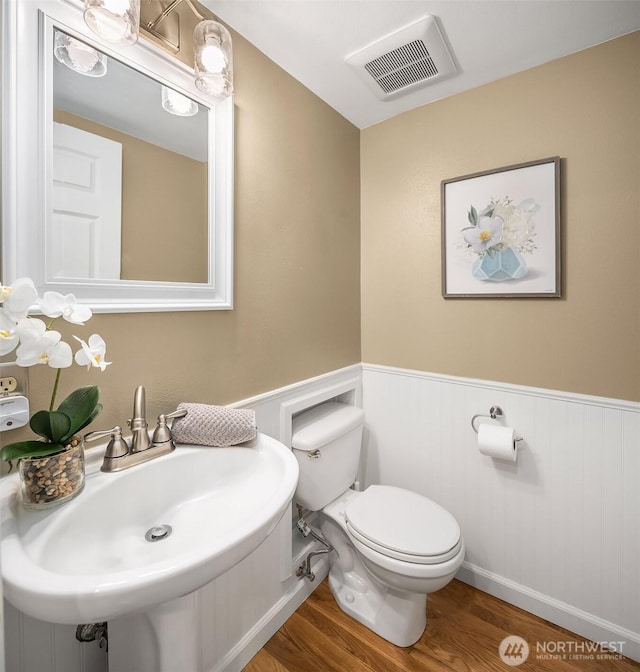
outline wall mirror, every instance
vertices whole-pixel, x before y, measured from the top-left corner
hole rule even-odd
[[[9,112],[3,132],[3,144],[6,148],[3,185],[3,280],[7,283],[20,276],[31,276],[41,292],[51,290],[73,294],[97,312],[226,309],[232,308],[233,174],[233,101],[208,100],[195,88],[190,69],[141,38],[135,46],[115,49],[96,38],[83,24],[80,0],[37,1],[26,3],[9,3],[9,38],[3,55],[12,75],[3,82]]]

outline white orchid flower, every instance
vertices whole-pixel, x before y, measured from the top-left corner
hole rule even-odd
[[[53,318],[62,317],[67,321],[76,324],[83,325],[85,321],[92,317],[92,313],[89,307],[78,303],[74,294],[63,295],[57,292],[49,291],[43,294],[43,298],[39,303],[39,307],[46,316]]]
[[[4,311],[10,315],[16,321],[26,316],[30,307],[37,301],[37,291],[33,282],[30,278],[18,278],[11,286],[2,286],[0,289],[0,301],[2,301]]]
[[[484,216],[479,218],[477,226],[465,230],[463,236],[465,241],[475,253],[482,254],[491,248],[496,246],[502,242],[502,234],[504,222],[502,218],[497,216],[493,217]]]
[[[18,345],[19,339],[16,331],[17,323],[4,309],[0,308],[0,355],[4,355],[10,353]]]
[[[21,342],[26,342],[32,340],[41,338],[46,333],[47,329],[45,322],[37,318],[23,318],[18,320],[15,327],[15,331]]]
[[[73,337],[81,344],[82,349],[77,351],[75,355],[75,360],[78,365],[86,365],[87,368],[94,367],[100,368],[102,372],[111,362],[105,361],[106,349],[105,341],[97,334],[93,334],[88,338],[88,343],[81,339],[75,336]]]
[[[25,368],[36,364],[47,364],[53,368],[66,368],[71,366],[73,360],[71,348],[68,344],[62,341],[60,333],[52,330],[36,335],[38,329],[33,329],[21,333],[21,342],[16,352],[16,364]],[[43,324],[40,320],[25,320],[29,322],[39,322]],[[26,339],[22,334],[28,333]]]

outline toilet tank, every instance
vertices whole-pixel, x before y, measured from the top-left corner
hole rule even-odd
[[[299,465],[299,479],[294,499],[299,504],[310,511],[316,511],[321,509],[348,489],[356,478],[360,457],[364,416],[362,409],[343,403],[332,401],[316,406],[295,416],[292,422],[292,448]]]

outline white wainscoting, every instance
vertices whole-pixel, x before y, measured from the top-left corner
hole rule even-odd
[[[303,408],[333,397],[364,406],[367,423],[362,474],[363,483],[392,483],[425,494],[449,509],[461,525],[468,550],[459,578],[595,641],[625,642],[622,653],[640,661],[640,404],[364,364],[349,367],[234,404],[255,409],[259,431],[288,442],[291,415]],[[201,671],[206,672],[238,672],[327,574],[326,558],[320,556],[314,564],[316,583],[297,579],[292,572],[306,552],[297,545],[291,562],[292,520],[284,518],[272,536],[244,561],[196,593],[201,613]],[[107,672],[106,656],[94,643],[81,645],[74,640],[75,627],[44,623],[27,617],[5,602],[6,672]],[[479,454],[469,420],[477,413],[487,413],[491,405],[501,405],[507,422],[524,437],[517,464],[495,461]]]
[[[384,483],[412,489],[440,503],[457,517],[466,543],[466,560],[458,578],[597,642],[624,642],[623,654],[640,661],[640,403],[629,402],[364,364],[363,369],[363,404],[367,426],[365,436],[365,484]],[[523,436],[516,464],[480,455],[470,421],[476,413],[488,414],[490,406],[499,405],[505,413],[504,422]]]
[[[286,514],[276,529],[258,549],[236,566],[195,593],[201,624],[200,631],[193,634],[200,642],[200,670],[178,670],[174,672],[239,672],[325,577],[329,568],[326,556],[318,556],[312,566],[316,578],[313,583],[296,577],[293,571],[308,550],[310,544],[292,544],[292,516]],[[42,622],[21,613],[5,601],[4,623],[6,672],[107,672],[107,657],[96,643],[79,644],[75,639],[75,626],[57,625]],[[359,405],[361,401],[361,368],[358,364],[239,402],[231,406],[255,409],[258,430],[280,440],[290,436],[290,420],[295,412],[334,397]]]

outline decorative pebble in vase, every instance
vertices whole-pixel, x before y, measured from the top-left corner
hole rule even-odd
[[[73,498],[81,493],[85,484],[84,448],[82,439],[73,437],[63,451],[54,454],[41,457],[27,457],[20,459],[18,466],[20,478],[23,506],[30,510],[38,510],[57,506]]]

